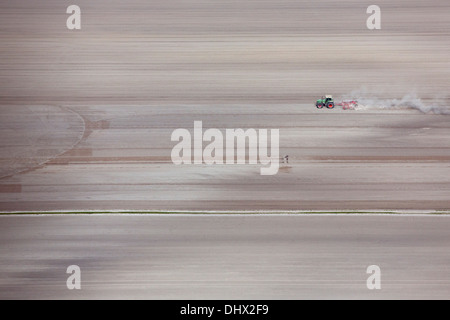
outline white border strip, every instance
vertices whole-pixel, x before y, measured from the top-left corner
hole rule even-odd
[[[246,215],[244,216],[261,215],[284,216],[313,216],[311,215],[320,216],[374,216],[372,215],[381,216],[450,216],[450,210],[79,210],[50,210],[48,211],[0,211],[0,216],[17,215],[25,216],[40,215],[50,216],[65,215],[78,215],[89,216],[112,215],[144,216],[163,215],[171,215],[175,216],[180,215],[186,215],[193,216],[200,215],[225,216]]]

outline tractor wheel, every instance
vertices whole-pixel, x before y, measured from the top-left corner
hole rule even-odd
[[[320,103],[315,106],[319,109],[321,109],[325,106],[324,105]]]
[[[327,105],[328,110],[329,109],[333,109],[335,106],[333,102],[329,102]]]

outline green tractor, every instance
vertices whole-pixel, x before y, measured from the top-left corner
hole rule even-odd
[[[321,109],[325,107],[329,109],[333,109],[335,106],[334,100],[332,96],[331,95],[327,95],[317,100],[316,105],[317,108]]]

